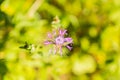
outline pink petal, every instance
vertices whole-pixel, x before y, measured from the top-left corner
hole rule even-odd
[[[73,42],[72,38],[68,37],[69,38],[65,38],[65,42],[73,43],[71,42]]]
[[[66,47],[70,50],[72,50],[72,47],[71,47],[67,45]]]
[[[48,38],[52,38],[52,34],[50,33],[47,34]]]
[[[44,44],[46,45],[51,44],[53,43],[49,41],[45,41]]]
[[[61,30],[60,28],[59,34],[62,36],[64,36],[67,30]]]

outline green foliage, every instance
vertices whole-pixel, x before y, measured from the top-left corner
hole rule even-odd
[[[1,59],[0,60],[0,76],[2,80],[3,78],[3,77],[7,72],[8,70],[5,64],[5,60]]]
[[[0,80],[120,80],[120,42],[120,0],[15,0],[0,0]],[[53,26],[51,26],[54,16],[58,16],[60,18],[60,22],[63,28],[67,29],[69,34],[74,40],[73,49],[72,51],[64,50],[64,53],[68,55],[65,56],[53,55],[48,56],[49,50],[52,46],[46,47],[43,43],[46,38],[46,34],[52,30]]]

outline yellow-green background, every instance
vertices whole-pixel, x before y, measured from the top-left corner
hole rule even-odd
[[[120,80],[120,0],[0,0],[0,80]],[[69,34],[73,39],[74,44],[73,45],[73,51],[64,50],[64,54],[69,54],[62,57],[58,55],[53,55],[47,56],[49,48],[42,43],[44,40],[47,32],[51,31],[52,27],[51,28],[51,23],[53,19],[56,15],[60,18],[63,28],[67,29]],[[34,51],[30,53],[26,50],[18,48],[26,41],[26,42],[37,45],[42,47],[38,51]]]

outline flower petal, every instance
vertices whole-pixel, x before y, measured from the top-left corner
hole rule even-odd
[[[64,42],[64,38],[60,36],[58,36],[55,40],[56,44],[63,44]]]
[[[61,30],[60,28],[59,32],[60,36],[64,36],[67,30]]]
[[[71,48],[68,44],[66,47],[70,50],[72,50],[72,46]]]
[[[69,38],[65,38],[65,42],[72,43],[73,42],[72,38],[68,37]]]
[[[46,45],[51,44],[53,43],[49,41],[45,41],[44,44]]]
[[[52,34],[50,33],[47,34],[48,38],[52,38]]]

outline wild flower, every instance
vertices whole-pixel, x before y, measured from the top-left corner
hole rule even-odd
[[[49,51],[51,52],[55,53],[53,54],[60,53],[61,56],[63,54],[62,51],[63,53],[62,48],[65,47],[66,47],[70,50],[73,48],[69,45],[73,43],[73,39],[70,37],[66,37],[67,35],[67,30],[59,27],[55,29],[54,28],[53,32],[47,34],[47,40],[44,41],[45,46],[46,45],[50,45],[50,44],[54,47]],[[59,21],[57,20],[56,20],[57,23]],[[55,24],[55,20],[54,22]]]

